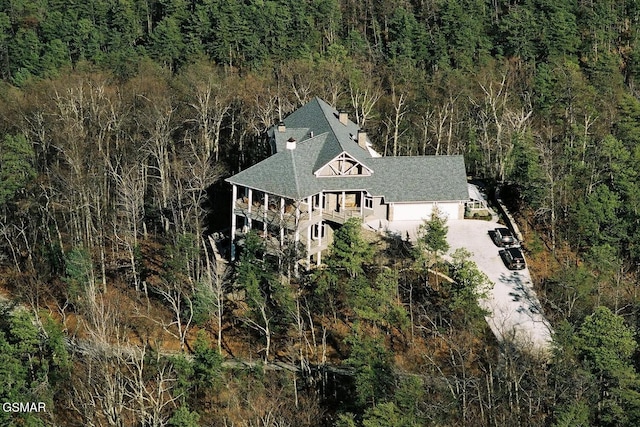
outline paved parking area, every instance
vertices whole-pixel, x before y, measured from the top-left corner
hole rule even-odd
[[[533,288],[531,277],[528,269],[513,271],[506,268],[499,254],[500,248],[495,245],[488,233],[499,225],[495,222],[476,220],[453,220],[448,222],[449,229],[447,237],[452,252],[458,248],[464,247],[472,253],[472,259],[495,285],[488,299],[481,301],[481,305],[491,313],[487,321],[493,332],[499,339],[504,337],[517,339],[521,344],[530,345],[537,348],[548,349],[551,342],[551,329],[548,321],[544,318],[539,300]]]
[[[541,310],[541,306],[533,288],[529,270],[510,271],[504,264],[499,254],[500,248],[495,245],[487,232],[499,226],[495,221],[472,220],[449,220],[447,224],[449,228],[447,238],[451,248],[449,254],[459,248],[465,248],[472,253],[472,259],[494,284],[488,298],[480,301],[482,307],[491,313],[486,319],[491,329],[498,339],[507,338],[515,339],[522,345],[543,350],[549,349],[551,341],[551,329]],[[416,232],[422,221],[389,222],[388,229],[404,238],[408,235],[411,240],[415,240]]]

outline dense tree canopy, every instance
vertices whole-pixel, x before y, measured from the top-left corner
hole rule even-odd
[[[254,425],[258,419],[303,426],[337,422],[346,425],[636,425],[639,417],[637,341],[640,246],[640,129],[640,8],[637,1],[495,0],[356,1],[352,0],[133,0],[84,2],[7,0],[0,4],[0,286],[26,307],[51,313],[70,338],[99,343],[71,355],[74,369],[67,394],[56,394],[67,368],[61,330],[19,311],[0,321],[0,354],[7,379],[0,388],[4,399],[52,399],[68,411],[54,420],[71,419],[78,425],[214,425]],[[486,279],[462,252],[445,262],[447,224],[438,216],[425,223],[416,247],[406,240],[367,235],[355,219],[336,231],[324,266],[307,275],[293,259],[300,251],[278,244],[275,252],[262,245],[274,230],[243,236],[245,245],[233,266],[214,255],[214,248],[228,248],[229,191],[220,180],[259,161],[269,153],[264,131],[313,96],[322,97],[364,128],[377,150],[386,155],[464,155],[469,176],[485,181],[490,192],[499,185],[525,236],[523,247],[546,313],[557,330],[553,360],[542,362],[488,336],[477,301],[487,289]],[[221,367],[225,356],[284,363],[299,370],[273,374],[249,364],[250,373],[237,374]],[[158,351],[166,345],[194,355],[194,359],[166,357]],[[347,374],[310,369],[344,363]],[[196,336],[211,336],[216,329],[217,351]],[[433,270],[450,275],[452,282],[432,278]],[[35,416],[16,423],[46,422]]]

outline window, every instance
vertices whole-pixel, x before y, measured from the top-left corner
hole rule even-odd
[[[322,194],[321,193],[313,196],[312,199],[313,207],[317,209],[319,209],[321,205],[321,201],[323,202],[322,204],[323,206],[322,207],[324,208],[324,198]]]
[[[373,197],[369,196],[365,196],[364,201],[364,208],[369,209],[373,209]]]
[[[312,227],[312,239],[317,240],[321,238],[324,238],[325,234],[325,227],[324,223],[320,222],[322,223],[314,224]]]

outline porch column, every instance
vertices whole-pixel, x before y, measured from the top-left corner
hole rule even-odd
[[[346,195],[344,190],[342,193],[342,197],[341,210],[342,212],[346,212],[345,209],[346,199]]]
[[[232,186],[232,207],[231,230],[231,238],[230,257],[231,261],[235,260],[235,245],[234,243],[235,239],[236,223],[236,216],[235,211],[237,195],[237,187],[234,183]]]
[[[322,233],[324,229],[324,224],[322,220],[318,223],[318,248],[321,248],[322,244]],[[318,253],[318,257],[321,255],[319,255],[321,251],[321,250],[319,250]]]
[[[283,247],[284,245],[284,232],[285,228],[284,221],[284,215],[285,201],[283,197],[281,197],[280,200],[280,246]]]
[[[307,254],[307,268],[310,269],[311,265],[311,254],[310,256],[311,248],[311,229],[312,225],[309,225],[306,230],[307,232],[307,242],[306,246],[307,246],[306,250]]]
[[[361,191],[360,206],[360,217],[363,218],[363,214],[364,196],[364,192]]]
[[[319,267],[321,264],[321,253],[323,252],[319,251],[317,254],[317,266]]]
[[[263,228],[264,238],[268,237],[267,236],[267,222],[268,202],[268,195],[265,191],[264,195],[263,214]]]
[[[322,217],[324,202],[324,192],[321,192],[319,196],[319,211],[320,217]]]
[[[307,199],[308,208],[309,216],[309,220],[311,220],[313,215],[312,214],[313,211],[312,196],[308,196]]]
[[[252,227],[252,219],[251,215],[252,207],[252,190],[250,187],[248,190],[248,210],[247,208],[248,225],[249,231]]]
[[[294,239],[296,243],[296,245],[299,241],[300,235],[299,231],[300,215],[301,215],[300,208],[300,203],[299,201],[296,205],[295,220],[295,230]]]

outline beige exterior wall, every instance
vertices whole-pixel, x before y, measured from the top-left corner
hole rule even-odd
[[[375,218],[382,219],[387,219],[388,213],[388,205],[383,203],[383,201],[382,197],[374,197],[374,204],[373,215]]]

